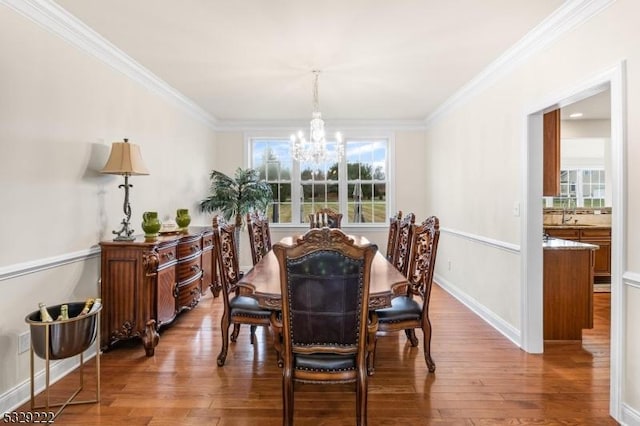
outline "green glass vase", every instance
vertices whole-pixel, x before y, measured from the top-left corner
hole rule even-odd
[[[143,221],[141,225],[147,239],[157,237],[158,233],[161,228],[161,223],[158,217],[158,212],[143,212]]]
[[[188,231],[188,227],[191,221],[191,218],[189,214],[188,209],[178,209],[177,211],[175,220],[181,232],[186,232]]]

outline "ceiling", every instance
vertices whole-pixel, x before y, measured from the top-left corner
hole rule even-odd
[[[58,4],[138,62],[222,122],[263,121],[275,122],[309,119],[312,106],[312,70],[321,69],[319,84],[320,108],[326,120],[423,120],[453,94],[563,4],[564,0],[329,0],[312,2],[307,0],[244,0],[240,1],[202,0],[55,0]]]
[[[561,120],[586,120],[609,119],[611,118],[611,92],[608,86],[605,90],[576,102],[572,103],[561,108]],[[571,117],[573,113],[578,113],[583,114],[579,117]]]

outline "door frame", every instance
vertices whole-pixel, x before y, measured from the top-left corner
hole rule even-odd
[[[543,353],[543,259],[542,241],[543,215],[542,211],[543,141],[542,115],[551,110],[562,107],[595,94],[609,86],[611,93],[611,159],[612,183],[611,312],[610,372],[610,414],[615,418],[622,418],[621,392],[623,388],[625,341],[625,306],[622,299],[623,291],[622,279],[626,264],[626,130],[626,63],[622,61],[612,67],[565,91],[553,93],[532,107],[525,110],[525,133],[522,154],[522,186],[524,207],[521,219],[521,325],[521,348],[530,353]]]

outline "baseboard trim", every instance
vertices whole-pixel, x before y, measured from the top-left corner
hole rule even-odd
[[[623,403],[622,406],[622,424],[628,426],[640,426],[640,412],[627,405]]]
[[[464,305],[512,342],[519,347],[522,347],[521,342],[521,331],[505,321],[483,305],[479,303],[474,299],[470,297],[453,284],[438,274],[435,273],[434,282],[458,300]]]

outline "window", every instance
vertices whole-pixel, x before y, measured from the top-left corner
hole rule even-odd
[[[309,214],[322,208],[327,207],[343,213],[343,224],[385,224],[389,215],[389,208],[387,198],[387,189],[389,185],[389,138],[345,139],[345,156],[341,162],[329,162],[317,164],[312,162],[296,162],[291,155],[290,139],[270,138],[249,138],[249,166],[258,170],[261,178],[265,179],[271,186],[274,196],[273,201],[267,212],[272,223],[295,224],[308,223]],[[328,143],[330,149],[336,144]]]
[[[604,170],[598,169],[569,169],[565,170],[561,170],[560,197],[553,198],[553,207],[583,207],[588,208],[601,207],[605,207],[605,174]]]

